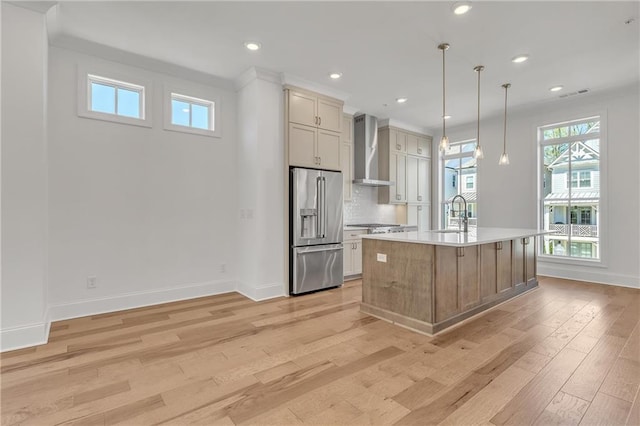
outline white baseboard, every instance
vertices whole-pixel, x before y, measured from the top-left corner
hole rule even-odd
[[[67,303],[53,304],[49,306],[50,321],[54,321],[123,310],[201,297],[232,292],[236,290],[236,281],[212,281],[183,286],[140,292],[135,292],[108,297],[99,298]]]
[[[49,334],[50,322],[46,321],[29,325],[10,328],[0,330],[0,352],[15,350],[47,343]]]
[[[239,282],[236,291],[241,294],[255,301],[260,301],[269,299],[277,297],[285,296],[284,287],[282,283],[273,284],[266,286],[256,288],[241,282]]]
[[[640,288],[640,277],[613,273],[591,269],[586,269],[579,270],[560,264],[538,262],[537,269],[538,275],[582,281],[604,284],[635,288]]]

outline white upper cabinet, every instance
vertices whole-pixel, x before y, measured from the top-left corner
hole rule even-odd
[[[431,146],[431,142],[432,138],[429,136],[420,136],[413,134],[407,134],[407,154],[416,156],[425,157],[430,157]]]
[[[340,157],[343,150],[341,140],[343,102],[310,92],[289,87],[286,91],[287,101],[287,138],[289,161],[289,165],[341,171],[343,165]]]
[[[289,92],[289,121],[294,123],[301,124],[337,132],[341,132],[342,126],[343,103],[340,101],[320,96],[309,92],[290,89]]]

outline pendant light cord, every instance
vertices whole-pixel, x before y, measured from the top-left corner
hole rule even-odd
[[[504,86],[505,92],[504,113],[504,133],[503,150],[503,154],[507,153],[506,152],[506,148],[507,116],[507,97],[508,89],[511,85],[508,83],[502,85],[503,88]]]
[[[446,48],[443,48],[442,51],[443,56],[442,57],[443,59],[442,64],[443,86],[443,107],[442,111],[443,129],[443,137],[446,136],[446,126],[445,122],[446,122],[445,116],[446,114],[445,93],[445,52]]]
[[[474,68],[474,69],[478,74],[478,90],[477,111],[477,132],[476,147],[480,149],[480,139],[479,135],[480,131],[480,74],[483,69],[484,71],[484,66],[480,65],[479,65]]]

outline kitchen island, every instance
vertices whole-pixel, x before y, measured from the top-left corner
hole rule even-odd
[[[549,232],[532,229],[478,228],[467,233],[446,231],[412,232],[363,236],[363,291],[361,311],[366,313],[427,334],[434,334],[487,309],[537,287],[536,268],[536,236]]]

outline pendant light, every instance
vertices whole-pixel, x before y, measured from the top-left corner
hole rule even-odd
[[[442,99],[442,111],[443,131],[441,140],[439,146],[440,151],[444,153],[449,149],[449,140],[446,134],[445,115],[446,117],[445,106],[446,108],[445,99],[446,99],[445,94],[445,51],[451,46],[447,43],[443,43],[438,45],[438,49],[442,51],[442,89],[443,96]]]
[[[511,83],[506,83],[501,86],[505,89],[504,124],[504,133],[503,148],[503,152],[499,160],[499,165],[509,165],[509,158],[506,150],[507,130],[507,94],[508,90],[511,86]]]
[[[479,65],[474,67],[474,71],[476,71],[478,75],[478,86],[477,84],[478,92],[478,105],[477,112],[478,110],[477,126],[477,130],[476,147],[474,153],[474,158],[479,159],[485,158],[480,144],[480,139],[479,135],[480,131],[480,73],[484,70],[484,66]]]

